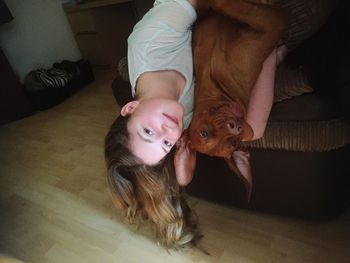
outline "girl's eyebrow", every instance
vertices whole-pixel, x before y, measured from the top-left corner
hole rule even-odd
[[[144,138],[138,131],[137,134],[141,140],[142,140],[148,143],[153,143],[153,141],[147,138]],[[170,152],[168,151],[162,146],[163,147],[161,147],[163,151],[167,154]]]

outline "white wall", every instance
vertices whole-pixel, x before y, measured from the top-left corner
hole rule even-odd
[[[54,62],[59,62],[62,60],[70,60],[75,61],[81,58],[80,52],[78,48],[61,4],[61,0],[5,0],[5,1],[15,19],[6,24],[0,25],[0,44],[10,63],[17,76],[22,81],[27,73],[32,70],[41,67],[47,68],[51,67]]]

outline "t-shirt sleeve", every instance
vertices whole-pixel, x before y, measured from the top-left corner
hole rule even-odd
[[[180,32],[189,30],[193,23],[197,19],[197,14],[195,10],[191,4],[186,0],[159,0],[154,2],[154,6],[149,12],[146,16],[150,16],[150,18],[154,18],[166,24],[175,30]],[[186,12],[182,12],[184,8]]]
[[[178,68],[179,61],[185,61],[179,53],[187,54],[184,50],[190,42],[191,34],[191,27],[197,17],[196,12],[190,3],[185,0],[161,0],[156,2],[154,7],[148,11],[141,21],[137,23],[128,39],[128,53],[129,75],[132,88],[132,93],[134,96],[136,82],[139,75],[146,71],[161,69],[166,69],[170,66]]]

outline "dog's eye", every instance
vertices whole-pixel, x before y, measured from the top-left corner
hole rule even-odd
[[[203,138],[208,138],[209,134],[209,132],[205,130],[201,130],[203,131],[200,131],[200,136]]]

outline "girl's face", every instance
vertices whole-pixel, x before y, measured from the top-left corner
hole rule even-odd
[[[127,114],[131,114],[127,127],[129,134],[129,150],[146,164],[151,165],[158,163],[172,148],[181,136],[183,129],[183,119],[184,109],[181,103],[174,100],[166,99],[146,99],[139,101],[134,101],[130,102],[123,107],[121,113],[124,117]]]

